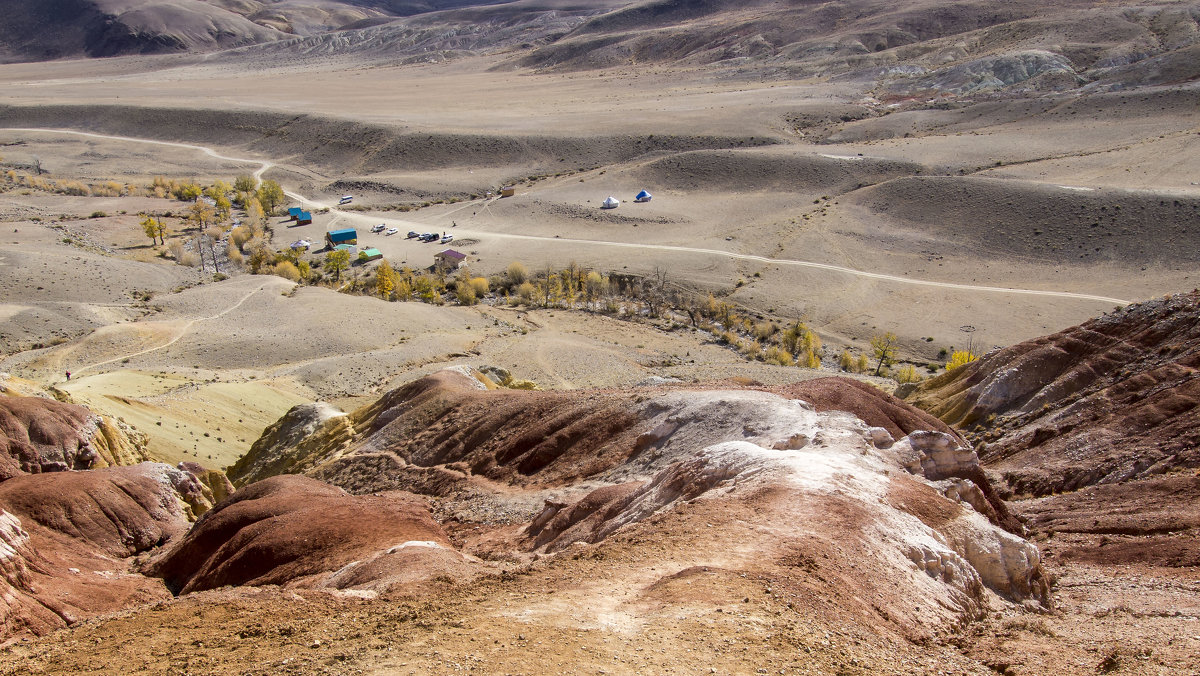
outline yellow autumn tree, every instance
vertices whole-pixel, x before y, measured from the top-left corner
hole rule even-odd
[[[875,370],[874,375],[880,376],[884,366],[889,366],[894,363],[897,347],[898,338],[894,333],[890,332],[883,333],[885,334],[873,336],[870,341],[874,357],[878,360]]]
[[[273,180],[263,180],[257,191],[256,196],[264,211],[268,215],[272,214],[279,205],[282,204],[286,197],[279,183]]]
[[[947,370],[953,370],[968,363],[978,360],[978,356],[967,350],[956,350],[951,354],[951,358],[946,365]]]
[[[350,253],[342,248],[331,252],[326,257],[324,267],[335,274],[335,281],[340,281],[340,276],[343,271],[349,268],[350,260]]]
[[[163,232],[160,221],[151,216],[146,215],[140,222],[144,232],[152,241],[152,247],[156,242],[156,238],[160,238]],[[165,244],[165,240],[163,240],[162,244]]]
[[[390,264],[386,260],[380,262],[376,269],[376,292],[383,300],[390,300],[396,287],[396,275]]]

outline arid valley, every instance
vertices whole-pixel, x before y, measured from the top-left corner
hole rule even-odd
[[[76,5],[16,0],[0,33],[0,674],[59,673],[1200,674],[1200,5],[1186,2],[593,1],[83,0]]]

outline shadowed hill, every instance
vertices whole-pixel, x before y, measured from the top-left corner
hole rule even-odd
[[[197,0],[10,0],[4,3],[5,19],[0,26],[0,60],[42,60],[76,57],[102,57],[126,54],[146,54],[170,52],[200,52],[233,47],[279,39],[283,34],[218,6]]]
[[[850,160],[813,155],[778,153],[768,147],[759,149],[735,150],[703,150],[680,153],[651,161],[634,172],[638,179],[668,189],[685,191],[822,190],[839,193],[898,177],[920,173],[922,166],[916,163],[865,158]]]
[[[1194,226],[1200,219],[1200,198],[1181,194],[1170,195],[1152,191],[1082,189],[1021,181],[975,177],[910,176],[869,187],[845,199],[890,220],[894,227],[989,256],[1069,263],[1165,264],[1194,261],[1193,251],[1200,245],[1200,231]]]

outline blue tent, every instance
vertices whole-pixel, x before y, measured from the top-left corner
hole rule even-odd
[[[649,192],[643,189],[635,197],[635,202],[647,202],[651,200],[652,196]]]

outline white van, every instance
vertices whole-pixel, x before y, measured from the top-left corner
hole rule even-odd
[[[339,204],[346,204],[351,202],[354,196],[351,195],[345,195],[340,198]]]

